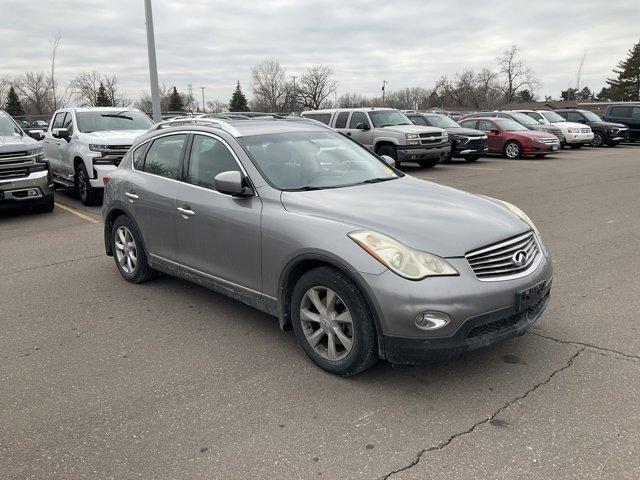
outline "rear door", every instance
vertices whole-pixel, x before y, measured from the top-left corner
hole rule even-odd
[[[206,133],[195,133],[191,143],[190,152],[185,163],[185,173],[178,187],[176,207],[180,209],[176,219],[176,228],[179,250],[179,261],[182,265],[233,284],[259,292],[262,290],[261,279],[260,226],[262,203],[258,196],[242,198],[217,192],[214,187],[214,179],[219,173],[227,171],[238,171],[246,175],[238,160],[225,140],[217,135]]]
[[[346,134],[364,146],[370,149],[373,149],[373,136],[374,136],[372,127],[367,115],[364,112],[356,111],[352,113],[348,123]]]
[[[187,133],[180,132],[168,134],[155,138],[150,145],[146,144],[137,148],[133,153],[134,157],[134,170],[138,171],[124,193],[131,205],[135,219],[141,231],[147,250],[149,254],[166,260],[177,261],[178,255],[178,248],[176,236],[176,197],[179,183],[178,181],[182,157],[186,148]],[[137,149],[145,147],[146,153],[140,156]]]

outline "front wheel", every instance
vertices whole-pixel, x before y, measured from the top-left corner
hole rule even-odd
[[[128,281],[134,283],[142,283],[148,280],[154,275],[155,271],[148,265],[148,261],[141,235],[135,224],[130,218],[125,215],[121,215],[113,223],[111,234],[111,249],[117,267],[121,275]]]
[[[423,160],[418,162],[421,167],[424,168],[432,168],[440,163],[440,159],[438,157],[437,159],[427,160]]]
[[[75,178],[78,195],[84,206],[93,206],[98,204],[100,199],[100,195],[98,190],[92,187],[85,165],[82,163],[77,166]]]
[[[522,148],[518,142],[512,140],[512,141],[507,142],[504,148],[504,156],[509,159],[516,159],[521,157],[522,153]]]
[[[476,161],[481,157],[478,155],[470,155],[472,156],[468,156],[464,157],[465,161],[469,163],[471,163]]]
[[[604,140],[604,135],[600,132],[594,132],[594,136],[592,140],[591,141],[591,146],[594,147],[599,147],[603,146],[605,139]]]
[[[318,267],[304,274],[295,285],[292,296],[291,309],[293,327],[296,337],[309,358],[321,368],[331,373],[343,376],[352,376],[374,365],[378,359],[375,324],[364,297],[352,280],[344,273],[330,267]]]
[[[573,149],[578,149],[582,148],[583,145],[581,144],[570,144],[570,147]]]

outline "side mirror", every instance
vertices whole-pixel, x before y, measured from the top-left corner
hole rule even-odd
[[[29,130],[27,133],[30,137],[38,141],[42,141],[45,137],[43,131],[41,130]]]
[[[396,165],[396,161],[391,157],[387,155],[382,155],[381,158],[388,164],[393,167],[397,166]]]
[[[240,171],[224,171],[215,176],[214,185],[215,190],[221,193],[230,195],[243,197],[252,196],[254,191],[249,187],[245,186],[245,181]]]
[[[500,130],[496,129],[491,129],[490,132],[491,133],[495,135],[498,135],[500,132]]]
[[[538,122],[541,124],[545,125],[546,123],[543,119],[539,119]]]
[[[54,128],[52,131],[52,136],[55,138],[63,139],[68,140],[69,138],[69,133],[67,128]]]
[[[356,125],[356,129],[362,130],[365,131],[370,130],[370,126],[366,123],[359,123]]]

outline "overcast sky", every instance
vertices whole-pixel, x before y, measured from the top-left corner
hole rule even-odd
[[[286,68],[288,75],[298,75],[310,64],[327,64],[335,70],[339,93],[358,92],[368,95],[379,95],[382,79],[387,80],[389,91],[411,86],[431,87],[437,78],[469,68],[495,67],[495,58],[512,43],[520,46],[523,59],[537,74],[543,86],[539,94],[559,97],[560,90],[575,85],[577,67],[585,48],[587,52],[581,84],[598,91],[613,68],[640,37],[640,0],[575,0],[555,1],[479,0],[439,1],[413,0],[223,0],[153,0],[153,8],[160,83],[185,91],[190,82],[199,101],[201,85],[206,87],[206,100],[228,101],[237,79],[249,95],[249,67],[266,58],[278,59]],[[62,35],[58,58],[59,79],[69,81],[81,70],[117,74],[128,97],[136,99],[149,84],[143,0],[0,0],[0,76],[48,69],[48,44],[59,30]]]

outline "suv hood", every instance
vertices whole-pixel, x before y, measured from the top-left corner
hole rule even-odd
[[[8,153],[28,150],[32,150],[40,146],[40,142],[26,135],[22,136],[16,134],[12,135],[0,136],[0,153]]]
[[[462,127],[450,127],[445,129],[451,134],[456,135],[463,135],[473,137],[480,137],[485,135],[485,132],[479,130]]]
[[[379,183],[340,188],[302,192],[282,192],[281,199],[284,208],[291,212],[322,217],[353,225],[353,229],[366,228],[388,235],[410,247],[444,257],[461,257],[468,251],[518,235],[531,229],[526,223],[494,200],[407,176],[398,179]]]
[[[112,131],[100,131],[83,133],[84,139],[88,143],[112,145],[131,145],[136,138],[146,133],[146,130],[116,130]]]
[[[393,125],[395,126],[383,127],[375,127],[384,130],[392,131],[405,134],[408,133],[414,133],[418,134],[423,133],[427,133],[431,134],[436,133],[442,133],[443,129],[436,127],[432,127],[413,125]]]
[[[601,121],[599,122],[590,122],[589,121],[588,126],[594,127],[607,128],[615,128],[628,129],[627,125],[617,123]]]

